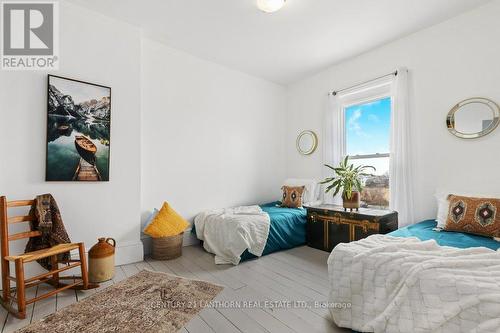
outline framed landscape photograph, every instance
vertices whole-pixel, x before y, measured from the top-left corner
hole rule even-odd
[[[46,181],[109,181],[110,149],[111,99],[111,88],[104,86],[57,76],[48,75],[47,132]]]

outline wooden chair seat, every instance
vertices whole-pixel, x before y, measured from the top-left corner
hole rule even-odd
[[[18,255],[5,256],[5,259],[9,261],[15,261],[21,259],[25,263],[30,262],[60,254],[68,252],[72,250],[75,250],[79,248],[79,244],[75,243],[70,243],[66,244],[61,244],[54,246],[50,248],[39,250]]]

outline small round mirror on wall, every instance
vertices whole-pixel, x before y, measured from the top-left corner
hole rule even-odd
[[[296,146],[299,153],[303,155],[311,155],[316,150],[318,143],[317,135],[312,131],[308,130],[301,132],[298,136],[296,142]]]
[[[470,98],[459,103],[448,113],[447,120],[447,126],[449,131],[454,135],[461,138],[470,139],[482,137],[490,133],[497,128],[500,121],[500,107],[494,101],[484,98]]]

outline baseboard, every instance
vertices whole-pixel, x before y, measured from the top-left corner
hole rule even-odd
[[[122,265],[132,263],[139,262],[144,260],[144,255],[143,246],[141,241],[136,241],[138,242],[134,242],[122,243],[121,245],[117,246],[115,254],[116,254],[115,261],[115,265]]]

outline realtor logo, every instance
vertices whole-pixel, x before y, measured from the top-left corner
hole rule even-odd
[[[33,2],[5,1],[1,3],[2,33],[1,69],[6,70],[58,70],[58,2]]]

